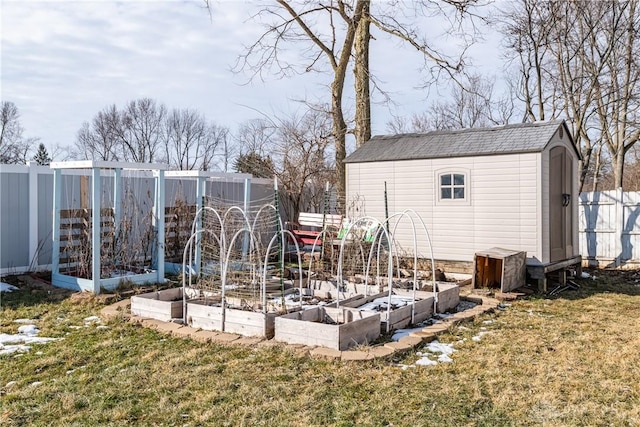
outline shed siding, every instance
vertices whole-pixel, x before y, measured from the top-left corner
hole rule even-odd
[[[538,227],[537,220],[539,207],[537,202],[539,165],[537,153],[505,155],[347,164],[347,193],[348,201],[360,200],[364,205],[366,214],[382,220],[384,216],[384,181],[387,181],[389,208],[391,215],[410,208],[416,210],[424,221],[431,235],[435,258],[446,260],[473,261],[474,252],[496,246],[527,251],[528,256],[539,255]],[[470,199],[468,203],[443,204],[436,201],[437,191],[436,173],[447,171],[467,171],[469,180],[467,187]],[[405,220],[398,227],[396,237],[403,249],[409,253],[413,253],[413,234],[410,222]],[[430,256],[423,231],[418,231],[418,254],[423,257]]]

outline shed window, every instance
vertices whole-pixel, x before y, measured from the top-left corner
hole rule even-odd
[[[459,173],[444,173],[440,175],[440,200],[466,200],[466,192],[465,187],[466,179],[465,174]]]

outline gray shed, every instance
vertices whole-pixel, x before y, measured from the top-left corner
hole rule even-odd
[[[346,158],[346,180],[347,206],[351,207],[350,216],[370,215],[379,218],[385,218],[385,183],[387,190],[388,212],[393,213],[412,208],[421,215],[431,234],[435,259],[449,262],[449,270],[457,263],[469,272],[476,252],[495,247],[526,251],[528,265],[535,275],[580,262],[578,243],[578,164],[580,157],[565,121],[558,120],[525,124],[508,125],[491,128],[436,131],[423,134],[405,134],[374,137]],[[409,224],[400,224],[396,237],[403,247],[411,252],[413,235]],[[418,256],[429,257],[428,253],[421,249]]]

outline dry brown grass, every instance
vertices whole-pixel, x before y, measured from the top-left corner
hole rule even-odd
[[[440,339],[451,343],[466,337],[466,342],[457,345],[451,364],[401,370],[396,363],[412,363],[418,357],[411,353],[398,360],[379,360],[362,363],[327,362],[300,356],[287,347],[263,348],[227,347],[168,337],[153,331],[119,321],[111,322],[108,329],[68,327],[100,309],[98,302],[75,303],[69,299],[55,303],[9,304],[1,313],[0,332],[10,332],[18,328],[11,320],[22,317],[36,317],[46,336],[64,336],[63,340],[36,348],[21,357],[3,357],[0,366],[0,387],[13,380],[18,384],[2,390],[0,416],[1,425],[199,425],[268,426],[329,425],[458,426],[462,425],[511,426],[541,425],[554,426],[600,425],[605,426],[640,425],[640,287],[624,284],[627,278],[617,275],[603,276],[596,281],[583,281],[582,290],[551,299],[534,297],[514,302],[505,310],[457,327]],[[484,327],[489,332],[477,343],[470,339]],[[67,322],[57,321],[62,312]],[[38,386],[29,385],[35,381],[43,382]]]

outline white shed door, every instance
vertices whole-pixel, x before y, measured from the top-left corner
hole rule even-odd
[[[572,256],[573,251],[572,242],[572,207],[571,205],[574,195],[571,194],[573,175],[571,159],[565,147],[560,146],[550,149],[549,192],[550,250],[550,262],[562,260]]]

